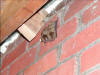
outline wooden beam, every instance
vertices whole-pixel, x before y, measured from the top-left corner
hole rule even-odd
[[[52,12],[59,11],[63,6],[64,8],[65,3],[64,2],[66,1],[60,0],[54,0],[52,3],[52,1],[47,5],[46,6],[46,7],[41,10],[31,18],[18,29],[21,34],[28,40],[31,41],[33,38],[34,40],[34,38],[43,26],[45,23],[43,22],[46,18],[47,14],[48,16],[52,16],[54,13]]]
[[[16,0],[12,0],[12,2],[8,2],[8,8],[7,6],[3,7],[3,9],[1,13],[0,12],[1,17],[0,17],[2,20],[0,23],[0,43],[4,41],[2,40],[4,40],[13,32],[25,21],[33,14],[47,2],[49,0]],[[14,6],[15,3],[17,5]],[[15,1],[16,1],[18,2],[16,3]],[[5,10],[5,14],[4,11],[3,10]],[[7,14],[8,17],[6,17]],[[24,4],[25,2],[25,6]],[[20,3],[20,7],[19,5]]]
[[[10,18],[21,8],[26,4],[28,0],[19,0],[21,1],[17,0],[2,0],[2,4],[1,2],[2,6],[1,13],[1,25],[2,25]]]
[[[43,20],[45,19],[48,14],[43,8],[42,10],[41,10],[31,18],[25,23],[20,27],[19,27],[18,31],[28,40],[31,41],[33,39],[43,26],[44,24]]]

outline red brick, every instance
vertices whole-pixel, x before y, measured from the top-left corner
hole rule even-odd
[[[5,69],[4,71],[0,72],[0,75],[7,75],[7,71],[9,70]]]
[[[24,75],[24,73],[22,72],[18,75]]]
[[[49,42],[44,45],[44,43],[41,43],[40,46],[40,53],[39,54],[40,56],[46,52],[51,48],[57,44],[61,41],[63,40],[74,33],[76,31],[77,25],[77,18],[73,18],[72,20],[65,24],[61,27],[60,26],[57,30],[57,38],[53,41]]]
[[[24,38],[21,36],[20,36],[16,39],[18,40],[16,40],[11,44],[7,47],[7,50],[5,54],[9,53],[9,51],[10,51],[15,47],[16,43],[17,45],[23,42]]]
[[[65,17],[64,18],[65,21],[74,15],[82,9],[87,5],[88,5],[94,1],[92,0],[74,0],[74,1],[69,8],[69,9],[66,13]]]
[[[3,60],[1,68],[2,69],[8,65],[13,61],[25,51],[26,43],[26,41],[23,42],[16,47],[15,50],[14,50],[8,54],[7,54]]]
[[[100,69],[98,70],[97,70],[89,74],[90,75],[100,75]]]
[[[90,48],[82,54],[81,59],[81,72],[83,72],[90,68],[94,66],[96,66],[96,64],[100,64],[100,43],[98,44],[97,44],[94,46]]]
[[[24,71],[24,75],[37,75],[42,74],[42,73],[47,71],[51,68],[55,66],[57,62],[56,61],[57,53],[56,55],[56,50],[53,50],[53,51],[49,53],[38,61],[36,64],[34,64],[28,68]]]
[[[41,31],[40,31],[33,40],[29,43],[29,47],[30,47],[35,44],[40,40]]]
[[[9,72],[10,75],[16,75],[18,71],[19,72],[20,71],[33,62],[34,62],[36,50],[36,48],[31,49],[30,51],[26,53],[20,58],[11,65]]]
[[[75,66],[75,59],[72,59],[70,60],[59,66],[59,67],[52,71],[47,74],[48,75],[75,75],[74,71],[76,70],[74,70]]]
[[[86,24],[90,21],[94,19],[99,16],[100,16],[100,1],[99,1],[93,5],[88,9],[84,12],[82,16],[83,16],[83,20],[82,18],[84,24]]]
[[[69,40],[66,41],[62,47],[62,51],[61,60],[62,60],[72,55],[72,54],[76,54],[75,53],[80,51],[80,50],[84,48],[97,39],[100,38],[100,24],[99,26],[100,22],[100,21],[97,21],[90,26],[78,34],[74,37]]]

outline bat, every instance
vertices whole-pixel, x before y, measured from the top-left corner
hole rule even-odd
[[[55,21],[51,23],[45,28],[44,28],[41,34],[41,42],[45,42],[44,43],[55,40],[57,36],[57,21]]]

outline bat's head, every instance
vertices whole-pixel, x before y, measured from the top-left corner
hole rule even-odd
[[[57,25],[57,21],[55,21],[51,23],[45,28],[44,28],[41,34],[41,42],[46,42],[55,40],[55,39],[57,36],[57,27],[56,29]]]

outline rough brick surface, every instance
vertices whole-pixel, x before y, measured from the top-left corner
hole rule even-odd
[[[45,72],[56,65],[57,62],[56,61],[57,53],[56,55],[56,50],[53,50],[53,51],[46,55],[42,58],[35,64],[34,64],[27,69],[25,70],[24,75],[38,75],[43,73],[44,72]]]
[[[70,6],[68,11],[67,11],[64,19],[65,21],[71,17],[82,9],[87,5],[88,5],[94,1],[92,0],[74,0],[74,1]]]
[[[90,26],[78,34],[74,37],[69,40],[67,40],[64,44],[62,48],[62,53],[61,60],[65,59],[66,57],[70,56],[75,53],[79,51],[83,48],[84,48],[90,44],[97,39],[100,38],[100,24],[99,26],[100,22],[100,21],[97,21]]]
[[[22,72],[18,75],[24,75],[24,73]]]
[[[5,54],[6,56],[9,52],[9,51],[13,50],[15,47],[15,46],[19,44],[20,45],[25,39],[21,36],[19,36],[14,42],[7,47],[7,50]],[[2,55],[2,57],[3,57],[3,56]]]
[[[18,71],[19,72],[20,71],[30,64],[34,62],[36,50],[36,48],[31,49],[29,52],[28,52],[23,55],[23,56],[13,63],[10,67],[9,74],[12,75],[16,75]]]
[[[96,64],[100,64],[100,43],[98,44],[97,44],[91,48],[90,48],[82,54],[81,59],[81,72],[83,72],[94,66],[96,66]]]
[[[98,0],[98,2],[93,5],[88,9],[84,12],[83,13],[82,17],[83,15],[83,18],[82,19],[84,24],[86,24],[90,21],[94,19],[99,16],[100,16],[100,1]]]
[[[4,71],[0,72],[0,75],[7,75],[7,71],[9,70],[5,69]]]
[[[54,70],[48,73],[47,75],[75,75],[75,69],[74,71],[75,65],[75,59],[74,58],[70,60],[61,65],[57,68]]]
[[[58,30],[57,34],[58,34],[56,39],[53,41],[49,42],[44,45],[44,43],[40,43],[40,51],[39,55],[41,55],[48,51],[48,50],[57,44],[61,41],[63,40],[74,33],[76,31],[77,25],[77,18],[73,18],[73,19],[62,26],[63,27],[58,28],[57,32]]]
[[[26,42],[23,38],[15,41],[14,44],[11,44],[8,49],[12,48],[11,52],[8,51],[4,58],[1,64],[3,65],[0,68],[2,68],[2,72],[1,75],[25,75],[45,75],[74,75],[86,73],[89,75],[100,75],[100,70],[98,64],[100,64],[100,42],[96,40],[100,39],[100,18],[99,20],[100,12],[100,1],[98,0],[68,0],[69,2],[72,1],[72,4],[69,4],[70,7],[69,7],[68,11],[64,12],[66,11],[63,9],[58,12],[55,13],[57,14],[52,15],[48,15],[48,18],[45,20],[47,21],[46,23],[37,35],[31,42]],[[57,34],[57,38],[53,41],[48,42],[44,44],[43,42],[39,42],[41,33],[44,28],[50,23],[57,19],[58,17]],[[27,15],[33,11],[34,7],[32,7],[33,5],[29,3],[29,6],[24,8],[23,9],[26,14],[21,14],[20,10],[16,15],[16,21],[19,22],[22,20],[23,16]],[[75,59],[78,55],[80,57],[76,59]],[[81,12],[81,9],[85,9],[83,10]],[[81,16],[79,12],[83,13],[81,14]],[[78,14],[76,18],[76,13]],[[15,20],[13,24],[15,25]],[[29,11],[29,13],[25,12],[28,11]],[[75,54],[74,56],[73,58],[73,54]],[[31,2],[33,1],[31,0],[30,0]],[[95,2],[95,3],[92,2],[96,1]],[[66,12],[65,13],[65,14],[62,13]],[[94,20],[93,21],[93,22],[90,21]],[[75,35],[72,34],[76,33],[75,34]],[[80,55],[77,54],[81,53],[80,54]],[[83,26],[86,25],[88,26]],[[14,45],[16,44],[17,46]],[[25,49],[26,46],[26,51]],[[88,5],[88,9],[87,7]],[[91,48],[90,46],[91,44]],[[14,47],[14,51],[13,49]]]
[[[89,74],[90,75],[100,75],[100,69],[98,70],[97,70]]]
[[[18,46],[11,52],[5,56],[2,62],[2,64],[1,69],[2,69],[8,65],[13,61],[25,51],[26,45],[26,41],[25,41],[20,44],[18,45],[20,46]]]

